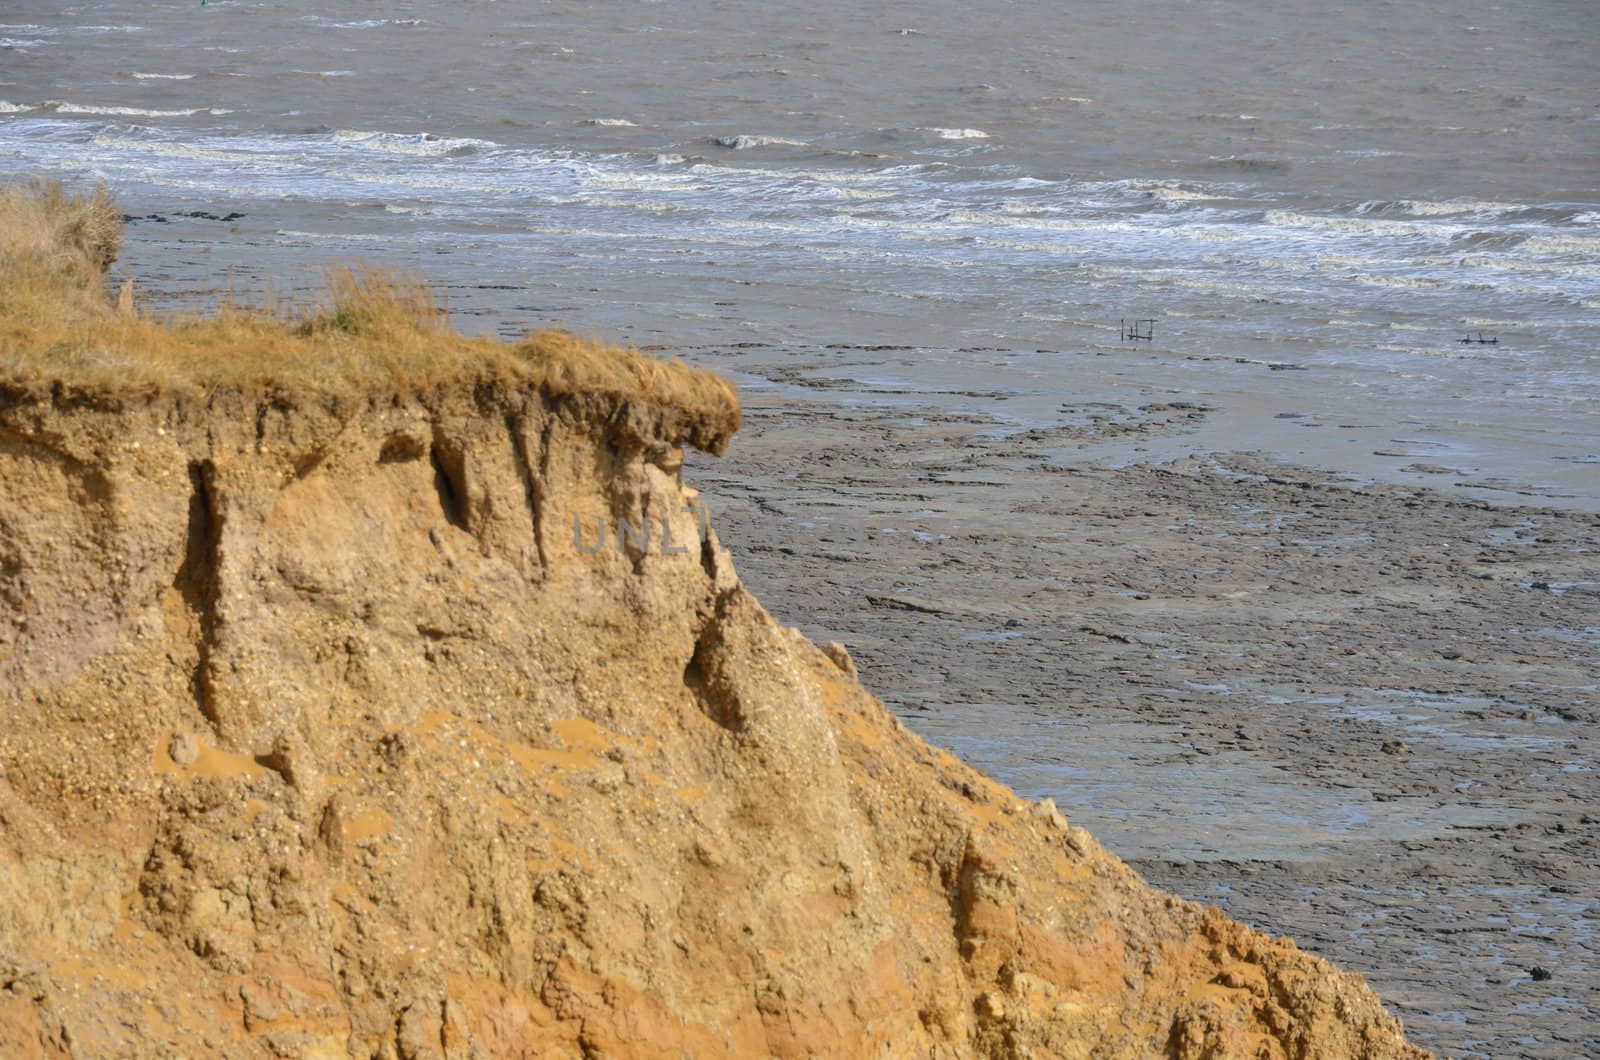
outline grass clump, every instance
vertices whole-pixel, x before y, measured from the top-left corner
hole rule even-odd
[[[0,187],[0,383],[64,382],[83,389],[115,391],[230,387],[417,390],[462,382],[502,381],[537,386],[551,394],[592,393],[668,406],[713,424],[707,437],[724,441],[739,427],[738,402],[732,385],[714,374],[555,331],[532,332],[517,343],[460,334],[423,279],[364,265],[330,270],[323,302],[305,309],[242,309],[228,304],[207,315],[159,319],[138,311],[131,280],[112,297],[106,279],[121,243],[121,221],[112,197],[103,187],[75,196],[56,183],[36,181]]]
[[[121,245],[121,220],[110,195],[102,186],[87,196],[71,196],[55,182],[37,181],[0,187],[0,317],[8,334],[25,327],[87,323],[107,310],[101,284]]]

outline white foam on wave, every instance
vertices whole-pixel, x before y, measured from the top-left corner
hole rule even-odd
[[[678,205],[667,201],[629,196],[620,198],[580,196],[570,200],[577,205],[604,207],[608,209],[624,209],[656,214],[666,214],[676,212],[683,208]]]
[[[1546,261],[1532,261],[1493,257],[1481,254],[1463,256],[1458,263],[1463,267],[1494,269],[1502,271],[1566,278],[1585,276],[1600,276],[1600,261],[1576,263],[1562,263]],[[1561,255],[1575,252],[1556,252]]]
[[[1441,280],[1422,277],[1393,276],[1380,274],[1362,273],[1351,273],[1347,276],[1358,283],[1368,286],[1411,289],[1434,289],[1445,287],[1446,283]]]
[[[45,106],[61,114],[71,114],[105,116],[142,117],[181,117],[204,113],[216,116],[225,115],[233,112],[227,109],[202,107],[179,109],[155,109],[110,105],[79,104],[63,101],[46,101]]]
[[[1532,296],[1546,302],[1555,301],[1561,301],[1570,303],[1576,301],[1573,297],[1555,285],[1539,286],[1527,284],[1504,283],[1497,286],[1497,291]]]
[[[376,173],[357,170],[329,169],[323,176],[333,182],[343,181],[370,187],[403,187],[452,196],[475,194],[501,196],[514,189],[516,185],[505,182],[481,181],[470,181],[452,177],[449,173],[430,170],[428,176],[418,176],[403,172],[388,172]]]
[[[1349,269],[1367,269],[1393,267],[1397,260],[1391,257],[1349,254],[1316,253],[1309,259],[1317,270],[1345,271]],[[1404,263],[1411,266],[1427,266],[1443,268],[1449,268],[1458,264],[1457,259],[1449,257],[1407,257]]]
[[[951,140],[986,139],[990,138],[988,133],[982,130],[971,128],[952,128],[934,127],[927,130],[936,134],[942,139]]]
[[[742,150],[770,146],[807,146],[804,141],[784,137],[741,134],[737,135],[713,137],[711,141],[715,145],[735,150]]]
[[[748,231],[770,232],[788,235],[826,235],[835,233],[839,230],[839,226],[818,221],[809,223],[788,222],[753,218],[718,218],[709,218],[705,223],[720,228]]]
[[[1600,255],[1600,235],[1584,235],[1562,234],[1549,236],[1531,236],[1520,245],[1520,249],[1536,254],[1555,255]]]
[[[1141,231],[1140,226],[1113,220],[1081,220],[1033,215],[1016,216],[969,209],[954,209],[945,214],[944,220],[956,225],[975,226],[1017,230],[1067,231]]]
[[[1025,252],[1029,254],[1082,256],[1094,253],[1091,249],[1083,246],[1066,243],[1045,243],[1033,241],[1000,239],[982,236],[973,237],[973,242],[978,245]]]
[[[0,114],[17,113],[22,113],[36,109],[34,106],[22,104],[16,104],[6,101],[0,99]]]
[[[195,75],[191,74],[180,74],[149,72],[134,72],[130,75],[137,80],[191,80]]]
[[[1319,228],[1364,235],[1408,235],[1435,233],[1442,231],[1439,227],[1412,222],[1312,215],[1281,209],[1272,209],[1265,212],[1264,219],[1270,225],[1298,228]]]
[[[845,183],[877,183],[894,176],[893,172],[879,171],[864,171],[860,172],[792,169],[781,170],[750,166],[733,168],[709,162],[697,163],[690,167],[689,172],[711,176],[731,182],[743,180],[772,180],[786,186],[802,181],[809,181],[817,184],[830,185]]]
[[[1461,200],[1438,202],[1423,200],[1402,200],[1394,203],[1376,202],[1363,203],[1357,210],[1362,213],[1392,207],[1412,216],[1423,217],[1469,215],[1497,215],[1525,209],[1520,205],[1500,202]]]
[[[1171,185],[1163,185],[1147,189],[1147,193],[1150,197],[1160,201],[1171,202],[1195,202],[1214,201],[1219,197],[1206,193]]]
[[[425,132],[416,134],[400,134],[381,131],[351,130],[338,130],[333,135],[334,142],[392,154],[437,157],[495,147],[492,142],[469,138],[448,138]]]
[[[601,127],[637,127],[635,123],[627,119],[613,118],[593,118],[586,119],[581,123],[588,126]]]
[[[597,172],[586,175],[582,182],[585,189],[592,191],[619,191],[636,192],[644,190],[672,192],[717,191],[716,185],[696,180],[689,174],[672,174],[635,171],[619,172]]]
[[[1227,201],[1235,197],[1216,191],[1199,187],[1188,186],[1173,182],[1138,179],[1117,182],[1113,185],[1135,192],[1142,197],[1159,201],[1184,203],[1193,202]]]
[[[139,139],[105,134],[94,137],[93,144],[99,148],[114,148],[163,157],[200,161],[210,161],[230,163],[258,162],[258,156],[248,151],[233,151],[204,148],[187,143],[178,143]]]
[[[426,20],[414,18],[384,19],[385,18],[341,21],[318,15],[302,16],[302,20],[329,28],[346,29],[354,29],[375,28],[387,25],[405,26],[410,27],[426,25]]]
[[[836,198],[855,201],[876,201],[896,197],[897,192],[886,190],[872,190],[835,186],[831,186],[825,189],[826,193]]]
[[[1201,259],[1205,264],[1236,267],[1238,266],[1298,273],[1309,273],[1315,267],[1305,261],[1273,257],[1252,257],[1229,253],[1227,254],[1205,254]]]

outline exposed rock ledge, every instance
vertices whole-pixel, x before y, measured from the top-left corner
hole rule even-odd
[[[773,621],[743,588],[679,477],[681,443],[719,446],[725,438],[679,410],[500,383],[414,394],[310,397],[236,390],[118,399],[54,390],[0,389],[0,1056],[934,1056],[1421,1057],[1359,977],[1147,885],[1047,804],[1031,805],[906,732],[856,681],[843,651],[825,653]],[[652,529],[648,545],[616,549],[617,521]],[[588,553],[604,520],[608,547]]]

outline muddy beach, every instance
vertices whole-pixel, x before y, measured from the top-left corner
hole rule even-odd
[[[1004,394],[872,383],[882,350],[705,349],[684,352],[740,375],[747,423],[724,459],[695,458],[685,474],[702,491],[747,583],[774,615],[819,641],[845,641],[864,679],[913,729],[1032,798],[1048,797],[1153,881],[1363,973],[1417,1041],[1444,1056],[1573,1057],[1600,1051],[1600,785],[1593,770],[1600,709],[1600,517],[1564,506],[1497,503],[1468,478],[1433,469],[1439,488],[1358,480],[1249,452],[1207,449],[1214,409],[1159,394],[1087,392],[1060,403],[1054,424],[1019,429],[1002,416]]]

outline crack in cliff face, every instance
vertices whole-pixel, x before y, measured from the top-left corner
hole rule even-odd
[[[704,715],[729,732],[739,732],[744,727],[739,715],[737,702],[729,700],[714,684],[715,664],[710,639],[703,639],[696,644],[694,652],[684,670],[683,681],[691,693],[697,706]]]
[[[717,568],[715,547],[712,540],[709,522],[709,510],[702,506],[697,508],[697,514],[703,513],[704,525],[697,525],[700,541],[699,555],[701,567],[708,578],[715,582],[717,578]]]
[[[430,451],[430,457],[435,474],[434,486],[442,513],[449,524],[464,531],[468,530],[470,514],[465,471],[465,458],[462,452],[436,436]]]
[[[718,594],[711,614],[701,627],[691,656],[684,669],[683,682],[692,695],[696,706],[704,715],[729,732],[738,733],[747,730],[751,720],[751,715],[733,682],[725,672],[727,648],[723,634],[734,596],[742,590],[730,589]]]
[[[211,654],[216,640],[220,525],[215,494],[215,468],[209,460],[188,464],[190,495],[182,563],[172,583],[179,592],[194,626],[193,635],[197,653],[197,660],[189,682],[196,707],[214,724],[218,723],[211,674]]]
[[[541,577],[548,575],[549,561],[544,534],[542,464],[549,445],[549,422],[544,425],[541,444],[541,472],[536,474],[528,448],[528,423],[525,415],[509,415],[506,420],[518,473],[523,483],[526,503],[529,513],[533,538],[537,552]]]

